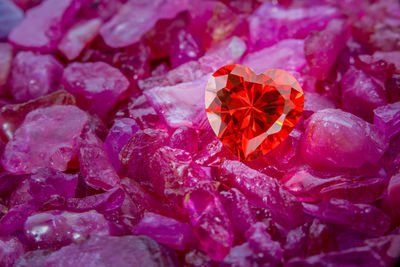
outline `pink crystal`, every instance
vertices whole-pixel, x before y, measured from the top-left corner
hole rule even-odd
[[[3,87],[7,82],[10,73],[13,57],[13,48],[10,44],[6,43],[0,43],[0,89],[4,88]]]
[[[173,68],[191,60],[197,60],[203,53],[201,45],[198,39],[194,37],[191,33],[185,30],[180,30],[172,41],[170,54],[171,60],[171,64]]]
[[[66,170],[68,162],[75,156],[78,151],[79,136],[88,119],[87,114],[74,106],[53,106],[46,108],[40,108],[30,112],[26,117],[20,128],[16,131],[13,140],[7,144],[1,160],[2,166],[11,173],[16,174],[31,173],[35,168],[42,167],[51,167],[61,171]]]
[[[196,131],[194,129],[183,126],[184,127],[177,128],[171,136],[169,144],[170,147],[175,148],[182,149],[188,152],[192,153],[197,151],[198,149],[198,135]]]
[[[27,11],[26,16],[22,22],[10,33],[9,38],[10,42],[21,48],[43,51],[50,51],[55,49],[58,43],[62,38],[67,26],[68,26],[76,13],[83,4],[83,0],[46,0],[41,4]]]
[[[335,168],[358,168],[365,164],[376,164],[386,150],[388,145],[386,138],[376,127],[349,113],[336,109],[325,109],[313,114],[309,119],[305,133],[304,144],[302,147],[302,154],[307,163],[316,168],[334,169]]]
[[[400,101],[400,75],[394,74],[396,75],[393,75],[389,78],[386,81],[385,88],[386,86],[386,94],[389,101],[390,102],[395,102]]]
[[[399,202],[400,180],[400,174],[396,174],[390,178],[390,181],[388,187],[388,204],[390,208],[392,217],[395,224],[398,225],[400,224],[400,213],[397,206]]]
[[[19,52],[16,56],[13,62],[11,81],[11,92],[14,98],[19,101],[26,101],[43,96],[56,90],[62,75],[63,70],[63,66],[53,55],[45,55],[29,52]]]
[[[192,232],[191,228],[189,224],[177,221],[171,218],[165,217],[155,213],[147,212],[142,219],[132,230],[134,235],[144,235],[148,236],[158,242],[165,245],[178,250],[184,250],[194,246],[197,242]]]
[[[374,125],[388,136],[389,138],[396,135],[396,134],[400,132],[400,102],[396,102],[398,103],[389,104],[384,106],[382,106],[374,110]]]
[[[15,5],[12,0],[5,0],[0,2],[0,38],[2,39],[6,37],[23,19],[24,15],[22,10]]]
[[[143,34],[152,28],[159,19],[164,18],[174,18],[178,13],[186,8],[186,1],[170,0],[159,0],[148,2],[147,3],[133,0],[128,0],[126,4],[120,8],[119,12],[112,17],[108,22],[101,27],[100,32],[106,43],[112,47],[122,47],[131,45],[139,41]],[[131,16],[133,11],[138,16]]]
[[[13,266],[15,260],[16,260],[25,252],[25,248],[23,244],[15,237],[1,237],[0,240],[0,265],[5,267],[9,267]]]
[[[101,117],[105,117],[114,106],[121,95],[128,89],[129,83],[123,74],[117,69],[103,62],[96,62],[94,63],[72,63],[65,68],[62,79],[63,84],[66,90],[73,94],[77,99],[78,104],[82,107],[90,111],[95,113]]]
[[[93,19],[87,20],[77,22],[68,30],[58,45],[58,50],[60,51],[70,60],[76,59],[87,45],[89,45],[92,40],[96,37],[99,31],[102,21],[99,19]]]

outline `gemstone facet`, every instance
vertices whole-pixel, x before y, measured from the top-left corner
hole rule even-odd
[[[253,160],[264,155],[280,144],[292,130],[300,119],[304,103],[304,97],[302,88],[296,79],[286,71],[279,69],[269,69],[258,75],[246,66],[232,63],[221,68],[214,73],[207,84],[205,96],[206,112],[210,123],[217,136],[227,148],[241,160]]]

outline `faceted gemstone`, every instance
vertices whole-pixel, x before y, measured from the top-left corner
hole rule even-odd
[[[99,117],[104,118],[114,106],[119,98],[129,87],[129,83],[125,76],[117,69],[103,62],[85,63],[80,63],[76,62],[67,66],[64,71],[62,79],[63,84],[66,90],[73,94],[77,99],[79,106],[92,112],[98,115]]]
[[[39,167],[51,167],[61,171],[65,171],[69,162],[77,153],[79,149],[79,137],[85,124],[89,121],[86,113],[74,106],[64,105],[57,105],[51,107],[43,108],[39,108],[29,113],[26,117],[20,128],[16,130],[13,140],[7,143],[5,150],[2,156],[1,162],[4,168],[11,173],[16,174],[23,174],[30,173],[35,169]]]
[[[67,267],[86,266],[96,266],[100,267],[113,266],[175,266],[178,264],[175,252],[159,244],[153,240],[145,236],[99,236],[93,235],[88,239],[76,244],[72,244],[52,253],[46,261],[45,266],[63,266]]]
[[[40,249],[47,248],[52,249],[61,247],[80,240],[84,238],[88,235],[109,235],[109,223],[103,216],[95,211],[91,211],[82,213],[73,213],[65,211],[55,210],[46,212],[34,214],[27,219],[24,225],[24,234],[29,244]]]
[[[196,245],[197,241],[193,233],[189,224],[177,221],[171,218],[165,217],[156,213],[147,212],[139,223],[133,228],[132,233],[135,235],[145,235],[153,239],[159,243],[163,244],[177,250],[183,250],[188,249]]]
[[[226,147],[241,160],[253,160],[264,155],[280,144],[290,133],[300,119],[304,103],[303,91],[295,78],[285,71],[277,69],[270,69],[257,76],[253,71],[242,65],[232,64],[221,68],[213,74],[207,85],[206,92],[206,110],[209,121],[215,133]]]
[[[43,96],[56,90],[59,84],[63,71],[63,66],[54,56],[38,54],[28,51],[29,52],[22,51],[17,54],[13,63],[11,81],[11,92],[14,98],[18,101],[26,101]]]
[[[64,36],[60,42],[58,46],[58,50],[62,52],[66,56],[68,60],[72,60],[78,57],[85,47],[89,45],[92,40],[96,37],[99,31],[100,27],[102,23],[100,19],[93,19],[89,20],[79,21],[72,26]]]
[[[20,24],[10,33],[9,38],[10,42],[21,48],[43,51],[50,51],[55,49],[67,28],[70,24],[74,16],[81,7],[84,1],[82,0],[48,0],[35,7],[27,11],[26,16]]]

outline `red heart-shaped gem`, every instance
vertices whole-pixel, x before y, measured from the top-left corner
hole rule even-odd
[[[304,96],[303,91],[297,80],[286,71],[278,69],[269,69],[257,75],[248,67],[237,64],[231,64],[221,68],[214,73],[208,82],[205,94],[206,112],[210,123],[215,133],[225,146],[241,160],[253,160],[264,155],[280,144],[288,135],[300,119],[304,103]]]

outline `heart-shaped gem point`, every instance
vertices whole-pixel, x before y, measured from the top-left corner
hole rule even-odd
[[[304,96],[302,88],[296,79],[286,71],[278,69],[269,69],[258,75],[246,66],[235,64],[231,64],[221,68],[214,73],[208,82],[205,95],[206,112],[210,123],[214,131],[223,144],[242,161],[253,160],[264,155],[279,145],[290,133],[300,119],[304,104]]]

